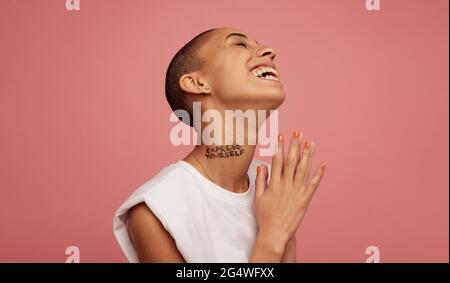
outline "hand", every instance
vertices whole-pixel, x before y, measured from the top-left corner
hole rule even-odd
[[[295,237],[295,233],[302,221],[311,200],[315,192],[319,185],[325,170],[325,163],[321,164],[310,181],[307,181],[309,175],[309,171],[314,149],[314,143],[306,141],[302,151],[300,147],[302,140],[298,132],[294,132],[289,151],[286,158],[286,163],[284,160],[284,147],[283,136],[279,135],[277,152],[273,155],[271,176],[269,184],[267,184],[268,172],[266,166],[260,166],[257,170],[255,202],[256,218],[259,229],[258,236],[266,242],[272,243],[274,249],[282,254],[289,239]]]

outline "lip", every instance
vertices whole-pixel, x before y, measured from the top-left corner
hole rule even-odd
[[[251,72],[255,69],[259,67],[264,66],[270,67],[278,71],[278,70],[275,64],[271,62],[262,62],[251,66],[249,70],[249,72]]]

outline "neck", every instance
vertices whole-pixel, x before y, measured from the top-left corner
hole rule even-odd
[[[247,172],[254,155],[256,145],[206,145],[202,144],[196,146],[192,152],[186,156],[183,160],[189,163],[197,169],[204,176],[223,188],[232,192],[241,193],[246,192],[249,186]]]
[[[203,135],[205,128],[211,126],[211,123],[202,122],[200,126],[201,130],[198,137],[202,137],[201,144],[195,146],[192,152],[186,156],[183,160],[189,163],[199,171],[203,175],[219,186],[229,191],[237,193],[242,193],[247,191],[249,187],[248,169],[252,161],[256,147],[259,127],[263,120],[258,120],[257,125],[250,123],[245,124],[243,117],[239,117],[228,124],[224,118],[220,119],[223,122],[220,129],[224,129],[223,135],[219,135],[218,140],[212,139],[210,135]],[[237,137],[244,137],[239,143],[245,143],[239,145]],[[238,123],[245,125],[238,131]],[[210,145],[206,145],[203,141],[205,137]],[[220,114],[225,117],[224,113]],[[214,126],[214,134],[216,130]],[[221,107],[214,107],[216,109]]]

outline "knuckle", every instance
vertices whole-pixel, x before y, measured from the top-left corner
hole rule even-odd
[[[295,155],[291,154],[289,156],[288,154],[287,160],[286,158],[287,163],[292,164],[294,164],[296,160],[296,159]]]
[[[307,208],[309,203],[307,198],[306,197],[302,197],[300,201],[300,205],[299,203],[301,209],[304,210]]]
[[[303,160],[303,162],[300,162],[298,168],[299,166],[300,172],[305,172],[306,170],[306,164]]]
[[[312,190],[316,188],[318,184],[316,179],[314,179],[310,181],[309,186],[311,190],[312,188]]]

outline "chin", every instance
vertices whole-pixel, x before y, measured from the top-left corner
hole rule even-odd
[[[276,91],[269,93],[266,95],[264,95],[261,102],[264,102],[260,104],[266,105],[266,107],[264,107],[264,109],[269,110],[274,110],[276,109],[284,102],[285,96],[284,92],[279,90],[276,90]]]

